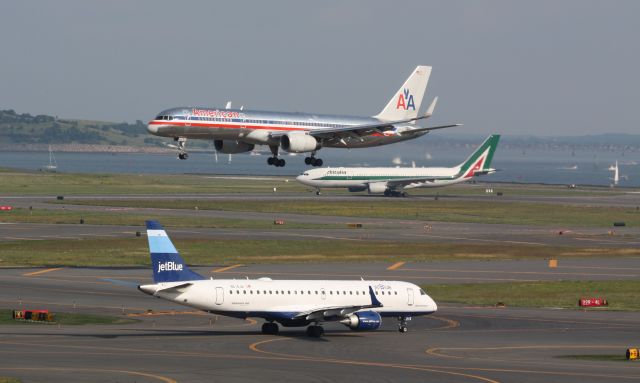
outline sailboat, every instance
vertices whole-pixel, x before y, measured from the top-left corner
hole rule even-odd
[[[44,169],[50,171],[54,171],[57,169],[57,165],[53,151],[51,146],[50,144],[48,148],[49,150],[49,164],[44,166]]]

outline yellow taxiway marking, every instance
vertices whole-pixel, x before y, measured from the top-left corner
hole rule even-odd
[[[39,270],[39,271],[27,273],[23,274],[23,276],[36,276],[42,274],[51,272],[62,269],[63,268],[48,268],[50,269]]]
[[[324,363],[361,366],[365,366],[400,369],[410,370],[431,372],[448,375],[460,376],[474,379],[490,383],[500,383],[497,381],[481,376],[458,372],[430,368],[418,365],[412,365],[396,364],[380,362],[372,362],[351,360],[322,358],[272,352],[261,350],[258,346],[268,343],[285,340],[290,340],[293,338],[274,338],[253,343],[249,347],[250,350],[255,352],[278,357],[288,360],[295,360],[310,361]]]
[[[235,264],[237,265],[233,265],[217,269],[216,269],[211,272],[218,273],[224,272],[228,270],[229,270],[243,266],[243,264]]]
[[[79,368],[42,367],[0,367],[0,370],[9,371],[37,371],[60,372],[86,372],[109,373],[115,373],[145,377],[155,379],[167,383],[177,383],[177,381],[163,376],[147,373],[136,371],[109,369],[101,369]]]
[[[388,267],[387,270],[395,270],[403,266],[406,262],[401,262],[403,261],[399,262],[398,262]]]

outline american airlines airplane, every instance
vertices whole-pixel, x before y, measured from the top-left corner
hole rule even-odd
[[[390,144],[420,137],[433,130],[461,125],[456,124],[428,127],[415,126],[416,121],[429,118],[433,113],[437,100],[436,96],[424,115],[418,114],[432,68],[428,66],[418,66],[379,114],[372,117],[360,117],[299,113],[293,113],[231,109],[229,102],[226,109],[195,107],[181,107],[169,109],[161,112],[149,123],[147,129],[153,135],[173,138],[177,142],[178,158],[182,160],[187,159],[186,140],[190,138],[213,140],[217,152],[232,154],[252,151],[256,145],[268,145],[272,154],[267,163],[279,167],[285,166],[285,160],[278,157],[279,149],[292,153],[310,153],[304,160],[307,165],[322,166],[323,160],[315,156],[322,147],[341,148],[364,148]]]
[[[336,321],[355,331],[377,330],[381,325],[383,316],[397,318],[399,332],[407,332],[407,322],[413,316],[427,315],[437,311],[437,304],[418,286],[410,283],[397,281],[333,280],[273,280],[269,278],[249,279],[220,279],[206,278],[189,269],[170,240],[160,223],[156,221],[146,221],[154,283],[137,286],[140,291],[159,298],[215,314],[238,318],[263,318],[266,322],[261,326],[264,334],[276,334],[279,329],[278,324],[287,327],[298,327],[307,326],[307,336],[320,337],[324,332],[321,323]]]
[[[490,166],[501,135],[490,135],[477,150],[462,163],[454,167],[402,168],[398,167],[380,168],[329,168],[313,169],[306,171],[296,179],[300,182],[316,188],[316,194],[320,194],[320,188],[347,188],[351,192],[367,191],[371,194],[382,193],[386,196],[400,196],[404,195],[403,189],[441,187],[471,180],[474,177],[495,172]]]

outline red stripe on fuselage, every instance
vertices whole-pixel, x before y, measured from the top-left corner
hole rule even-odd
[[[311,129],[301,128],[289,127],[273,125],[268,126],[252,125],[237,123],[228,124],[222,123],[209,123],[196,121],[192,122],[177,122],[173,121],[169,122],[160,120],[161,121],[150,121],[147,125],[159,125],[180,126],[191,127],[189,126],[202,127],[212,128],[235,129],[244,129],[267,130],[294,131],[308,131]]]

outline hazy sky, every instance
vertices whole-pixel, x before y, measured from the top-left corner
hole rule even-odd
[[[423,109],[433,96],[441,96],[432,123],[464,122],[464,131],[479,134],[496,132],[506,134],[571,135],[611,132],[640,133],[638,113],[640,85],[640,1],[343,1],[66,1],[15,1],[0,2],[0,108],[35,114],[114,121],[148,120],[162,109],[182,105],[223,106],[229,100],[246,108],[360,115],[376,115],[417,64],[434,66]]]

